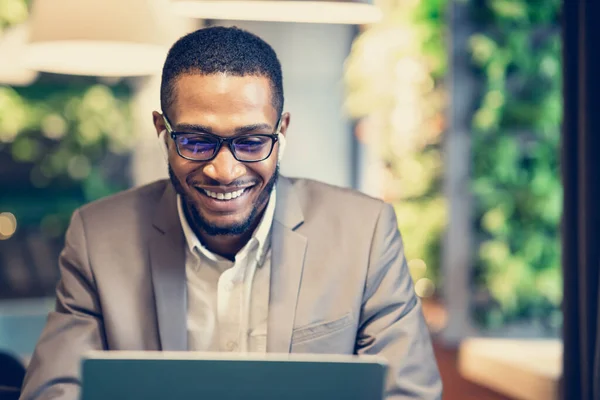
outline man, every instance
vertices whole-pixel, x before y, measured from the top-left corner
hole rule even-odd
[[[25,378],[23,399],[45,385],[47,398],[75,399],[77,392],[75,385],[55,384],[58,377],[77,377],[81,354],[89,350],[177,350],[303,353],[380,354],[389,360],[390,370],[387,382],[387,399],[440,399],[441,383],[420,304],[414,292],[392,206],[361,194],[312,181],[278,176],[278,167],[290,121],[290,113],[283,113],[282,69],[273,49],[258,37],[236,28],[213,27],[197,31],[180,39],[169,52],[163,71],[161,93],[162,113],[153,112],[154,125],[168,161],[170,181],[161,181],[93,203],[74,212],[59,262],[62,276],[57,289],[56,310],[50,314]]]

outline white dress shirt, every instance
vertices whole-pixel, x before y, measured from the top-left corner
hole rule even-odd
[[[276,201],[276,194],[274,189],[263,216],[249,242],[236,254],[234,262],[211,252],[201,243],[191,228],[183,211],[181,198],[178,196],[178,212],[186,242],[187,318],[188,350],[194,351],[266,352],[268,311],[270,284],[271,253],[270,248],[271,229]]]

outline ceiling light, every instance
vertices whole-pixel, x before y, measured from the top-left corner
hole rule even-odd
[[[34,82],[38,75],[37,72],[26,68],[24,59],[26,46],[29,33],[27,24],[22,24],[6,29],[0,36],[0,53],[2,56],[0,59],[0,84],[4,84],[14,86],[26,86]]]
[[[206,19],[290,22],[342,24],[365,24],[377,22],[381,19],[382,14],[379,8],[371,4],[357,0],[305,1],[301,0],[192,0],[172,0],[174,12],[182,16]]]
[[[63,74],[102,76],[138,76],[152,74],[160,71],[173,36],[169,35],[170,27],[175,23],[165,10],[169,4],[166,0],[34,0],[31,11],[30,24],[30,36],[26,56],[27,66],[35,70]]]

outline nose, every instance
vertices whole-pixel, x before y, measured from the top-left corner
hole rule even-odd
[[[228,146],[224,145],[221,148],[217,156],[206,164],[203,169],[203,173],[208,177],[218,182],[223,185],[229,185],[237,179],[243,176],[246,172],[246,168],[244,164],[235,159]]]

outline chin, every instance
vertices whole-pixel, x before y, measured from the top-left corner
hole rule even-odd
[[[254,222],[255,222],[252,214],[245,216],[234,215],[228,216],[208,216],[203,213],[198,213],[199,218],[194,218],[196,226],[200,228],[205,233],[210,236],[219,236],[240,235],[246,233],[251,229]]]
[[[200,217],[203,222],[209,224],[217,226],[221,226],[225,227],[231,225],[236,225],[241,224],[248,220],[251,216],[253,210],[237,210],[234,212],[226,212],[220,213],[207,211],[195,204],[194,205],[195,211]]]
[[[234,227],[242,226],[246,224],[248,220],[247,218],[242,219],[238,218],[233,219],[229,218],[203,218],[203,225],[208,225],[220,230],[226,230],[230,229],[231,230],[236,228]]]

